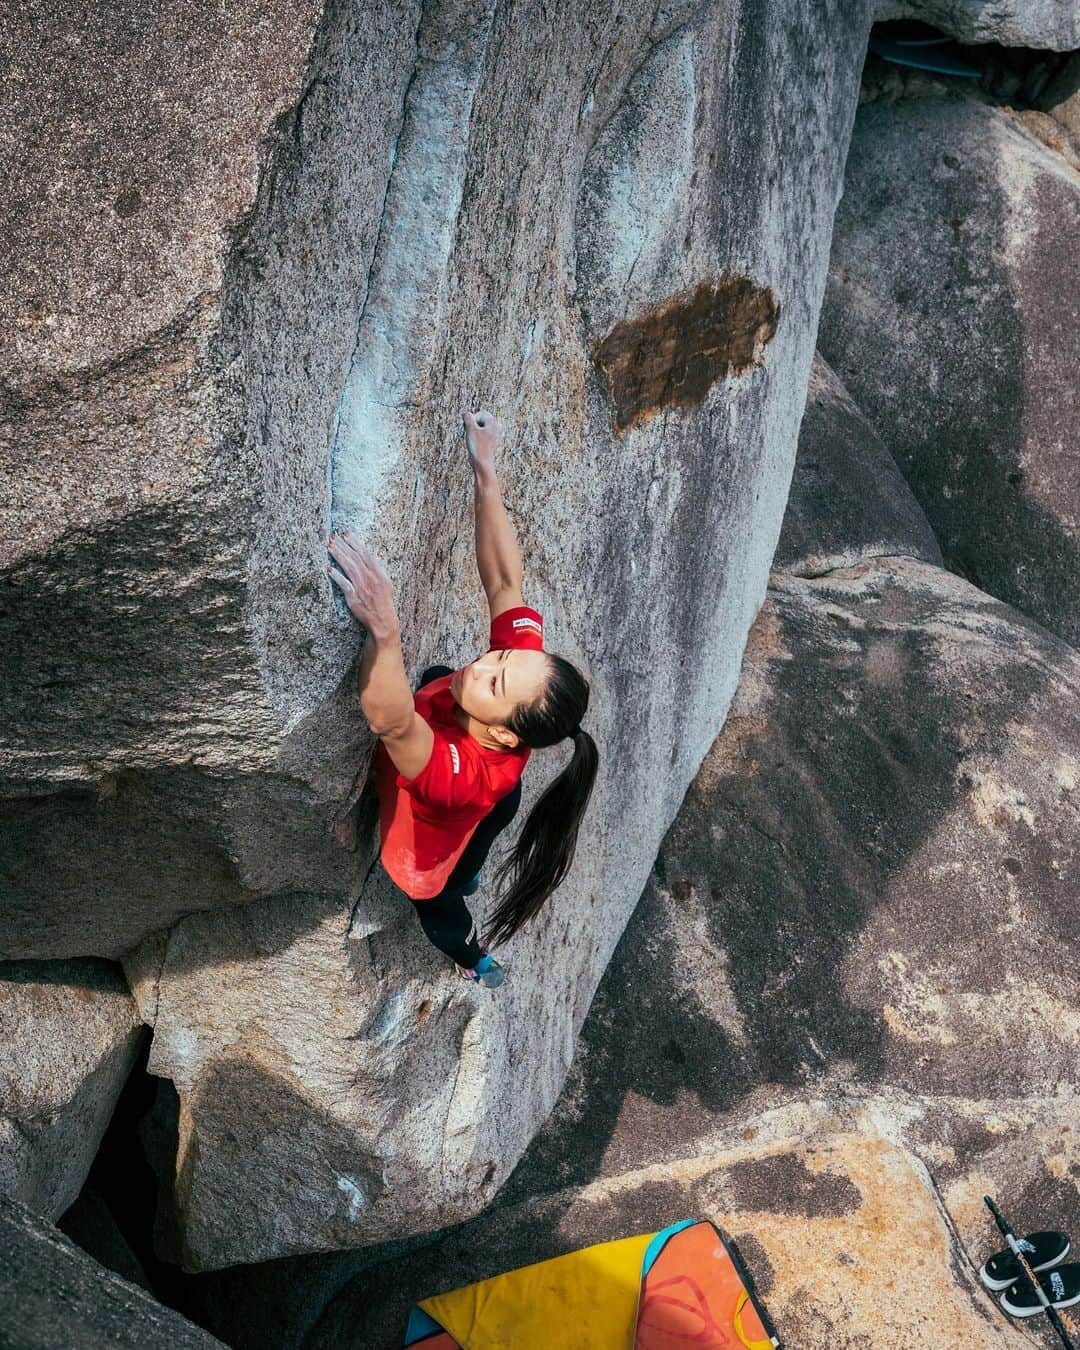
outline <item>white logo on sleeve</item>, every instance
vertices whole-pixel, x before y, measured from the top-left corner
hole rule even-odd
[[[449,742],[449,748],[452,760],[453,772],[455,775],[460,773],[460,760],[458,748],[454,742]]]
[[[512,626],[515,630],[524,627],[533,629],[542,637],[542,624],[532,617],[525,616],[516,618],[512,620]]]

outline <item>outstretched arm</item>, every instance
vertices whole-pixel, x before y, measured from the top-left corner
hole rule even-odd
[[[415,712],[413,696],[405,670],[400,638],[400,626],[389,579],[377,556],[346,530],[341,536],[331,535],[328,547],[340,569],[328,568],[330,577],[343,591],[351,613],[368,629],[359,672],[360,704],[372,730],[383,742],[398,771],[409,779],[422,772],[432,753],[434,735],[428,723]]]
[[[493,619],[505,610],[522,604],[521,590],[523,574],[521,551],[504,505],[495,465],[495,452],[502,445],[503,429],[499,419],[482,408],[477,413],[463,412],[467,446],[474,473],[475,549],[478,569]]]

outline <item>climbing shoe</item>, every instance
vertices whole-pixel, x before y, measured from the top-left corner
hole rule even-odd
[[[464,968],[455,962],[456,969],[462,978],[478,982],[489,988],[497,987],[503,983],[505,976],[505,972],[502,966],[489,955],[485,953],[472,969]]]
[[[1047,1271],[1037,1277],[1047,1299],[1053,1308],[1065,1308],[1080,1302],[1080,1263],[1071,1263]],[[1005,1311],[1015,1317],[1027,1317],[1037,1315],[1043,1311],[1043,1306],[1025,1278],[1017,1282],[1001,1295],[1000,1302]]]
[[[462,891],[462,896],[470,896],[478,890],[480,885],[480,875],[476,874],[466,885]]]
[[[1051,1230],[1033,1233],[1018,1239],[1018,1245],[1034,1271],[1038,1272],[1059,1265],[1070,1250],[1070,1238],[1063,1232]],[[1006,1289],[1021,1277],[1020,1264],[1010,1249],[998,1253],[987,1260],[980,1270],[980,1278],[987,1289],[996,1292]]]

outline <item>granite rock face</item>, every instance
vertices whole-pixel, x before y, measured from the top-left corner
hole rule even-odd
[[[964,42],[975,43],[997,43],[1007,46],[1023,46],[1068,52],[1080,45],[1080,16],[1072,0],[995,0],[994,4],[983,0],[876,0],[875,19],[881,21],[908,18],[921,20],[937,27]]]
[[[734,1238],[784,1343],[805,1350],[829,1350],[837,1345],[896,1350],[922,1345],[1021,1347],[1031,1343],[994,1308],[952,1231],[926,1169],[911,1153],[874,1130],[870,1120],[844,1119],[823,1109],[815,1116],[777,1113],[693,1156],[678,1156],[499,1211],[424,1248],[359,1275],[340,1290],[304,1343],[311,1350],[342,1350],[359,1342],[371,1350],[388,1350],[400,1344],[410,1305],[419,1299],[593,1243],[658,1229],[685,1217],[709,1217]]]
[[[153,1299],[150,1294],[100,1266],[54,1228],[18,1202],[0,1195],[0,1343],[12,1350],[53,1350],[61,1346],[89,1350],[212,1350],[224,1343]]]
[[[1033,621],[929,561],[937,550],[926,518],[890,469],[888,454],[828,368],[817,357],[770,588],[749,638],[729,715],[660,850],[651,880],[599,986],[562,1099],[503,1195],[512,1200],[660,1160],[671,1147],[692,1153],[711,1133],[791,1100],[877,1096],[876,1112],[950,1185],[992,1183],[1019,1208],[1079,1208],[1070,1134],[1080,1127],[1073,946],[1080,739],[1076,699],[1080,654]],[[1006,1166],[1009,1150],[1026,1129],[1033,1140],[1025,1168]]]
[[[943,558],[926,516],[881,440],[829,366],[816,353],[811,370],[806,406],[799,434],[799,446],[781,531],[773,561],[773,570],[810,577],[875,556],[910,556],[940,566]]]
[[[144,1016],[158,1025],[151,1066],[180,1092],[175,1250],[190,1267],[245,1261],[415,1231],[473,1211],[502,1180],[556,1096],[591,995],[683,792],[721,723],[764,586],[789,481],[869,18],[869,0],[844,0],[793,18],[787,6],[576,8],[571,16],[468,0],[391,8],[253,6],[213,22],[182,6],[165,25],[110,12],[73,29],[18,31],[27,200],[6,221],[19,279],[9,303],[3,456],[14,491],[4,514],[3,866],[6,895],[0,953],[13,958],[125,954]],[[510,952],[516,982],[498,1006],[478,1002],[427,948],[405,903],[369,870],[372,838],[361,790],[371,746],[352,684],[359,633],[336,604],[323,568],[327,529],[349,523],[386,557],[414,667],[471,657],[485,633],[474,568],[460,408],[495,405],[512,429],[502,470],[527,561],[527,596],[548,615],[550,643],[588,669],[596,690],[588,721],[606,756],[576,871],[539,927]],[[265,1158],[274,1158],[278,1212],[268,1219]],[[557,991],[528,973],[558,968]],[[140,106],[158,110],[126,136]]]
[[[449,0],[434,6],[244,8],[220,32],[186,8],[147,30],[123,16],[93,16],[75,35],[93,58],[65,61],[52,30],[16,33],[26,65],[51,72],[44,91],[23,82],[27,198],[7,222],[20,279],[5,316],[17,336],[6,371],[3,640],[9,671],[1,712],[7,908],[0,949],[8,958],[122,954],[181,915],[267,897],[335,896],[351,910],[364,868],[333,841],[356,832],[352,811],[371,747],[350,680],[358,632],[335,603],[323,566],[327,529],[349,523],[387,557],[416,671],[434,659],[466,660],[482,641],[458,410],[480,398],[497,405],[514,432],[503,468],[529,566],[530,597],[555,619],[554,640],[597,672],[625,657],[624,677],[680,652],[701,611],[716,658],[692,668],[677,655],[652,684],[649,744],[664,743],[666,709],[681,705],[686,762],[663,776],[621,777],[655,840],[724,713],[744,636],[759,602],[788,480],[869,5],[845,0],[789,26],[779,7],[707,21],[690,3],[618,16],[582,8],[567,28],[542,12]],[[58,220],[29,208],[55,188],[49,142],[59,139],[69,187],[56,193]],[[162,107],[112,165],[107,152],[148,100]],[[120,191],[152,148],[178,172]],[[55,233],[68,234],[65,212],[80,223],[70,263],[57,256]],[[81,136],[70,147],[60,128],[66,107],[79,109]],[[801,58],[820,48],[823,64],[808,77]],[[797,108],[783,134],[765,117]],[[680,602],[654,621],[665,587]],[[629,692],[612,686],[602,722]],[[209,46],[222,79],[205,79]],[[107,98],[91,80],[107,70]],[[700,534],[722,541],[703,555]]]
[[[1080,1224],[1080,1095],[1075,932],[1080,655],[1043,628],[946,571],[909,557],[873,558],[811,578],[776,573],[748,644],[733,708],[661,849],[653,876],[600,984],[561,1098],[491,1215],[444,1243],[458,1258],[502,1223],[517,1223],[513,1264],[540,1256],[584,1195],[641,1192],[660,1223],[695,1211],[722,1217],[774,1278],[778,1237],[807,1281],[795,1300],[783,1280],[764,1289],[780,1331],[796,1344],[918,1345],[924,1320],[891,1304],[905,1289],[960,1282],[999,1244],[980,1197],[990,1190],[1019,1229]],[[896,1214],[860,1214],[859,1231],[875,1251],[849,1296],[845,1270],[820,1267],[842,1249],[859,1267],[862,1255],[795,1225],[790,1210],[815,1204],[816,1180],[760,1155],[762,1141],[788,1134],[812,1154],[818,1130],[848,1133],[840,1157],[876,1152],[885,1137],[906,1159],[899,1171],[883,1149],[879,1173]],[[957,1245],[937,1267],[903,1274],[903,1256],[879,1265],[881,1234],[898,1234],[921,1202],[915,1170]],[[744,1186],[690,1207],[648,1184],[688,1171],[671,1156],[702,1158],[732,1144],[748,1151]],[[359,1273],[324,1318],[324,1346],[337,1345],[346,1312],[369,1317],[386,1337],[399,1308],[387,1271]],[[926,1343],[1054,1343],[1040,1328],[1011,1331],[981,1291],[969,1311],[988,1325]],[[457,1284],[440,1242],[422,1277],[433,1290]],[[622,1213],[603,1226],[603,1238],[633,1231]],[[881,1296],[874,1311],[860,1303],[871,1284]],[[932,1307],[949,1308],[956,1294],[940,1291]],[[828,1309],[814,1305],[823,1288],[836,1295]],[[887,1267],[895,1281],[868,1278]],[[787,1210],[784,1238],[773,1224]]]
[[[949,573],[910,558],[875,559],[810,580],[777,573],[747,646],[740,686],[727,719],[663,844],[653,877],[597,992],[564,1096],[511,1185],[521,1194],[656,1161],[674,1147],[688,1151],[722,1119],[817,1093],[893,1092],[897,1120],[944,1102],[940,1117],[991,1118],[1007,1101],[1026,1105],[1029,1124],[1049,1115],[1080,1122],[1078,980],[1074,957],[1080,775],[1080,654],[1037,625]]]
[[[1038,620],[1075,645],[1080,640],[1080,460],[1076,440],[1080,409],[1075,371],[1080,363],[1074,287],[1065,282],[1080,250],[1080,175],[1009,113],[965,96],[863,105],[857,118],[834,237],[829,281],[819,337],[820,350],[881,436],[930,520],[949,568]]]
[[[238,124],[221,172],[247,189],[199,235],[206,276],[161,282],[171,314],[197,317],[153,348],[129,333],[123,354],[75,350],[46,418],[28,373],[13,374],[14,439],[46,462],[73,425],[101,426],[138,464],[163,439],[184,464],[151,502],[118,488],[103,513],[19,539],[6,577],[5,642],[14,655],[4,725],[11,902],[0,937],[7,955],[122,954],[154,1039],[151,1067],[180,1093],[172,1251],[191,1269],[350,1245],[429,1228],[475,1212],[503,1180],[558,1094],[588,1003],[685,789],[725,716],[746,634],[762,599],[791,473],[871,6],[855,0],[793,13],[788,5],[574,7],[572,13],[449,0],[394,9],[291,11],[268,67],[248,53],[265,120],[286,109],[265,141]],[[486,634],[475,575],[460,408],[493,405],[511,428],[502,474],[526,559],[526,596],[546,613],[550,646],[581,663],[594,682],[588,721],[605,761],[574,871],[537,927],[506,950],[512,977],[497,1003],[460,984],[424,942],[408,906],[370,866],[372,837],[361,790],[371,743],[355,703],[356,627],[336,606],[323,570],[326,530],[350,524],[387,559],[413,668],[471,658]],[[161,434],[127,420],[126,396],[187,422]],[[48,485],[67,502],[105,474],[84,454],[78,480]],[[526,810],[560,760],[554,750],[527,782]]]
[[[1080,1224],[1080,1091],[1074,915],[1078,827],[1080,654],[1048,631],[954,575],[909,555],[924,531],[913,515],[901,557],[873,557],[809,577],[776,571],[745,651],[741,680],[726,721],[662,846],[653,876],[599,986],[562,1097],[498,1202],[539,1217],[566,1193],[660,1170],[672,1155],[703,1156],[725,1141],[753,1140],[779,1127],[806,1141],[832,1116],[868,1147],[879,1133],[928,1170],[958,1243],[953,1269],[977,1266],[998,1243],[981,1200],[989,1190],[1019,1228]],[[807,514],[804,550],[787,556],[794,567],[846,531],[826,512],[819,533]],[[767,1247],[769,1227],[744,1194],[730,1223]],[[920,1320],[908,1311],[866,1344],[915,1344]],[[876,479],[852,459],[851,536],[863,532],[858,482]],[[819,442],[818,423],[807,415],[799,459]],[[810,1191],[789,1175],[775,1185],[784,1200]],[[894,1198],[917,1205],[917,1187],[897,1176]],[[846,1299],[822,1318],[835,1330]],[[972,1343],[1005,1333],[988,1326]],[[783,1303],[773,1309],[786,1334]]]
[[[113,1109],[137,1055],[144,1032],[137,1010],[119,969],[101,960],[0,963],[0,1192],[55,1220],[75,1201],[84,1182]]]
[[[811,394],[769,594],[750,635],[729,715],[661,848],[653,876],[597,991],[562,1097],[497,1202],[522,1217],[524,1247],[549,1232],[548,1205],[563,1219],[566,1198],[662,1172],[672,1154],[700,1158],[734,1142],[754,1153],[777,1130],[807,1142],[821,1129],[851,1132],[855,1154],[888,1139],[932,1188],[956,1240],[951,1272],[971,1271],[998,1244],[981,1199],[990,1190],[1019,1229],[1080,1224],[1080,1091],[1075,940],[1080,654],[1032,620],[916,555],[930,536],[918,509],[885,515],[881,450],[867,437],[827,433],[836,403]],[[767,1160],[747,1168],[755,1185],[730,1206],[731,1226],[771,1253],[774,1233],[753,1198],[776,1193],[779,1208],[814,1191]],[[866,1345],[917,1344],[923,1320],[909,1310],[890,1323],[891,1289]],[[395,1307],[393,1294],[362,1273],[341,1300],[347,1306]],[[812,1345],[813,1326],[787,1323],[788,1308],[767,1292],[781,1332]],[[919,1189],[910,1174],[895,1177],[894,1201],[919,1207]],[[859,1304],[843,1297],[821,1317],[831,1330]],[[877,557],[883,519],[896,556]],[[970,1343],[1015,1333],[987,1324]],[[815,1270],[812,1286],[835,1288],[830,1272]],[[934,1279],[925,1272],[900,1277],[899,1287]],[[417,1260],[416,1282],[428,1280],[433,1268]],[[862,426],[846,403],[842,427]],[[807,481],[829,509],[812,507]],[[983,1313],[999,1316],[979,1293]]]
[[[8,24],[11,154],[21,171],[0,212],[5,274],[0,414],[0,635],[7,677],[0,692],[0,870],[5,890],[0,956],[117,955],[182,912],[248,897],[229,823],[253,789],[266,810],[276,785],[256,786],[258,770],[273,765],[282,727],[267,695],[246,613],[263,469],[270,459],[250,443],[248,324],[237,308],[236,261],[269,166],[288,152],[320,7],[246,1],[219,13],[184,0],[165,8],[125,4],[44,18],[29,9]],[[278,785],[274,813],[286,833],[298,785]]]

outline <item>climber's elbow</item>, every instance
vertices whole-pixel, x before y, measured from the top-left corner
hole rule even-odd
[[[379,738],[396,736],[411,720],[413,709],[411,704],[406,708],[389,708],[384,704],[380,705],[361,699],[361,707],[373,735]]]
[[[361,709],[371,731],[376,737],[380,737],[384,734],[390,720],[386,714],[386,710],[368,700],[361,698]]]

